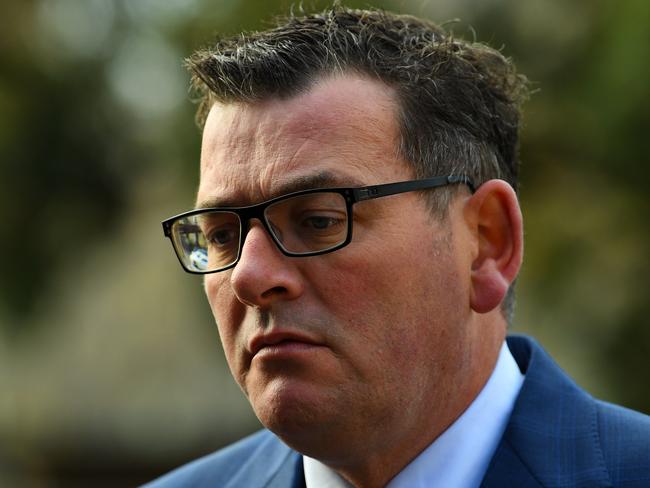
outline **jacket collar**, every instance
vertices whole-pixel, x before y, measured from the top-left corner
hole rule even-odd
[[[521,370],[525,375],[525,380],[504,435],[490,464],[481,486],[485,488],[509,486],[526,487],[562,486],[578,486],[603,487],[612,486],[606,469],[598,435],[596,404],[592,398],[575,384],[543,350],[534,340],[521,336],[510,336],[508,340],[508,345]]]

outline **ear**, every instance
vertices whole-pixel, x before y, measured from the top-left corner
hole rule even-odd
[[[476,313],[486,313],[500,306],[510,285],[518,275],[523,255],[523,229],[522,216],[517,197],[512,187],[506,181],[495,179],[484,182],[467,201],[464,209],[465,217],[475,238],[474,253],[471,270],[471,287],[470,306]]]

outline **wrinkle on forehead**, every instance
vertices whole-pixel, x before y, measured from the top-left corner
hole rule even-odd
[[[244,196],[257,199],[269,198],[274,185],[285,183],[293,174],[307,171],[311,165],[314,172],[324,164],[335,162],[351,165],[367,164],[375,159],[385,159],[389,155],[397,156],[398,147],[397,106],[392,89],[379,81],[348,75],[318,79],[308,91],[286,100],[275,99],[252,103],[215,104],[209,114],[204,131],[201,162],[201,186],[198,193],[204,193],[210,185],[210,192],[240,193]],[[365,151],[358,151],[362,145]]]

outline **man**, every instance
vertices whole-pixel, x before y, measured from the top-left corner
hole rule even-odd
[[[526,81],[497,50],[452,38],[439,27],[411,17],[336,7],[321,14],[289,19],[273,30],[225,40],[188,60],[203,99],[200,112],[204,126],[197,209],[166,220],[163,225],[185,270],[205,274],[205,290],[213,311],[230,369],[267,430],[158,479],[152,486],[306,487],[650,486],[650,418],[594,400],[576,386],[530,338],[505,338],[513,303],[512,287],[523,257],[522,219],[517,198],[519,104],[526,94]]]

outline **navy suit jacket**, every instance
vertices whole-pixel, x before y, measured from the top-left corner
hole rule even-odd
[[[521,336],[508,337],[508,345],[525,378],[524,382],[505,432],[491,461],[481,486],[485,488],[594,487],[650,487],[650,417],[630,410],[594,399],[576,385],[532,339]],[[195,487],[200,488],[305,488],[301,456],[268,431],[263,430],[224,449],[186,465],[149,484],[147,488]]]

